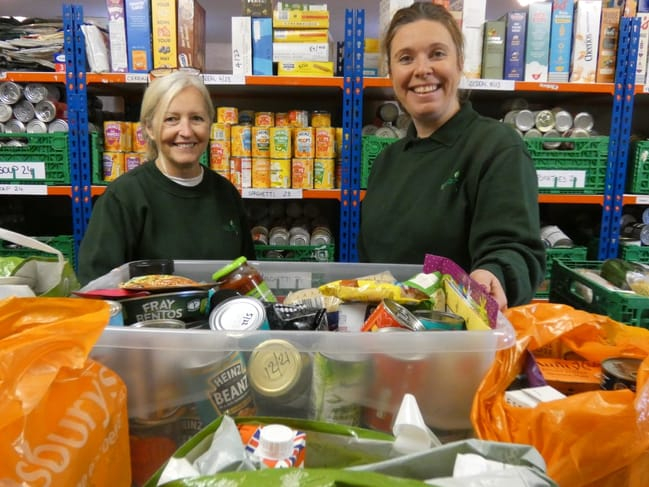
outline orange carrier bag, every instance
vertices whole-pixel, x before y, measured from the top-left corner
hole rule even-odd
[[[476,392],[471,413],[471,421],[479,438],[490,440],[533,445],[546,460],[548,475],[563,487],[649,487],[649,330],[630,326],[617,322],[605,316],[593,314],[560,304],[542,303],[510,308],[505,314],[515,328],[517,335],[517,346],[496,352],[496,359]],[[505,391],[523,369],[528,352],[550,346],[573,352],[590,361],[600,362],[607,358],[627,356],[643,359],[638,373],[635,393],[628,389],[611,391],[595,390],[578,393],[566,398],[540,404],[534,408],[514,407],[505,402]]]
[[[131,483],[127,416],[126,387],[117,374],[102,365],[87,358],[90,351],[108,322],[110,313],[108,305],[104,301],[76,298],[9,298],[0,301],[0,485],[32,487],[127,486]]]

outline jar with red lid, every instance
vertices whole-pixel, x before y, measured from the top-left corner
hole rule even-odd
[[[227,289],[234,290],[243,295],[253,297],[266,302],[277,302],[276,298],[264,280],[260,272],[253,266],[247,262],[247,258],[242,256],[218,270],[212,275],[212,279],[217,282],[220,289]]]

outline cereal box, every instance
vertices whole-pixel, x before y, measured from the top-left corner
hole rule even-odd
[[[576,3],[574,21],[573,49],[570,82],[591,83],[595,82],[596,77],[599,42],[600,23],[602,4],[601,0],[580,0]]]

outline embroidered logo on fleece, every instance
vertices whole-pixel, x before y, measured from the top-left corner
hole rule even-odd
[[[231,232],[237,234],[238,234],[238,228],[236,224],[235,224],[233,220],[230,220],[229,223],[223,225],[223,229],[227,232]]]
[[[453,175],[454,176],[449,177],[440,187],[441,191],[447,188],[448,187],[455,186],[456,190],[458,189],[458,184],[460,180],[460,171],[456,171]]]

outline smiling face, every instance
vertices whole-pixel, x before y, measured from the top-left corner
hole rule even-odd
[[[152,129],[148,129],[148,136],[156,141],[158,149],[158,156],[155,162],[163,172],[171,176],[187,178],[198,176],[201,172],[199,159],[207,148],[211,123],[209,114],[205,106],[204,98],[197,88],[189,86],[178,93],[171,101],[166,111],[154,117]]]
[[[426,137],[430,135],[459,111],[458,88],[462,73],[462,66],[457,49],[449,32],[443,24],[437,21],[421,19],[399,26],[391,40],[388,53],[391,79],[395,95],[403,107],[411,116],[419,137]]]

